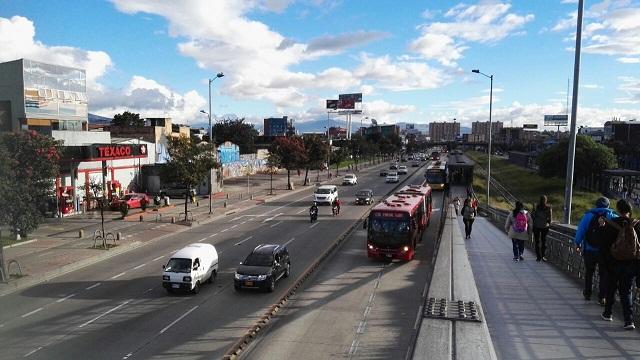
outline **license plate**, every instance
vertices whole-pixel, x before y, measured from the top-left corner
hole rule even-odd
[[[180,287],[180,285],[178,284],[172,284],[172,288],[176,288],[176,289]]]
[[[245,286],[253,286],[254,284],[254,282],[250,281],[245,281]]]

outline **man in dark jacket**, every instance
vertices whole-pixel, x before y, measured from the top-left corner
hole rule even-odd
[[[585,266],[585,287],[582,294],[587,301],[591,299],[593,284],[593,276],[595,272],[596,265],[598,265],[599,273],[599,282],[598,303],[602,306],[604,306],[607,293],[608,275],[606,264],[600,252],[599,248],[588,243],[586,239],[587,233],[594,217],[604,217],[611,220],[618,216],[609,208],[610,204],[609,199],[605,197],[601,197],[595,202],[595,207],[585,212],[577,228],[575,239],[576,250],[582,253]]]

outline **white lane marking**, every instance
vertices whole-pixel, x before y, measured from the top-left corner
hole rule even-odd
[[[110,279],[116,279],[126,274],[126,272],[123,272],[121,273],[111,277]]]
[[[281,215],[285,214],[283,213],[279,213],[262,221],[262,223],[265,223],[274,219]]]
[[[295,213],[298,214],[299,214],[307,210],[308,209],[304,208],[303,209]]]
[[[361,321],[358,326],[356,333],[359,334],[363,334],[365,330],[366,324],[366,319],[365,321]]]
[[[198,305],[196,305],[184,314],[175,320],[160,331],[160,334],[162,334],[168,330],[171,327],[188,315],[196,309],[198,308]]]
[[[272,228],[282,223],[284,221],[280,221],[271,225],[269,226]]]
[[[248,220],[244,220],[246,221],[241,222],[241,224],[245,224],[249,221]]]
[[[56,303],[60,303],[67,300],[68,299],[76,295],[76,293],[72,293],[74,294],[71,294],[63,298],[57,300]]]
[[[363,316],[363,318],[365,318],[366,319],[369,314],[371,310],[371,306],[368,305],[365,309]]]
[[[24,357],[28,357],[41,349],[43,348],[41,346],[31,351],[24,355]]]
[[[237,246],[253,238],[253,235],[250,236],[241,241],[234,244],[234,246]]]
[[[289,240],[284,244],[285,246],[289,244],[296,239],[295,238],[294,236],[293,238],[292,238]]]
[[[356,353],[359,343],[359,341],[357,339],[353,340],[353,341],[349,350],[349,355],[354,355]]]
[[[229,230],[228,228],[226,229],[224,229],[219,232],[223,233]]]
[[[201,242],[205,241],[208,237],[204,237],[204,238],[197,240],[197,242]]]
[[[238,226],[238,224],[236,224],[232,226],[229,228],[232,229]]]
[[[414,324],[414,325],[413,329],[416,330],[418,326],[419,319],[423,312],[423,305],[420,305],[418,310]]]
[[[154,288],[150,288],[146,290],[142,293],[145,294],[152,291],[153,289]]]
[[[86,288],[86,290],[90,290],[101,285],[101,283],[97,283],[95,284],[90,286]]]
[[[126,360],[127,359],[134,354],[130,353],[126,355],[122,358],[122,360]]]
[[[20,317],[25,318],[34,314],[44,309],[42,308],[44,307],[39,307],[41,308],[38,308],[32,311],[22,315],[22,316]]]
[[[209,234],[209,238],[216,237],[214,236],[218,235],[218,233],[214,233],[210,235]]]
[[[152,260],[153,261],[157,261],[163,258],[164,256],[165,255],[161,256],[160,256]]]
[[[145,266],[146,264],[147,263],[142,263],[144,264],[141,264],[133,268],[135,270],[136,270]]]
[[[371,304],[373,301],[375,297],[375,293],[372,293],[370,296],[368,303]]]
[[[231,220],[231,221],[235,221],[241,218],[243,216],[238,216],[240,217],[236,217]]]
[[[82,328],[103,317],[114,311],[115,311],[125,305],[131,301],[133,301],[130,299],[128,300],[127,300],[121,304],[113,308],[94,318],[78,326],[80,328]]]
[[[309,228],[312,228],[318,225],[319,223],[317,220],[315,223],[309,226]]]

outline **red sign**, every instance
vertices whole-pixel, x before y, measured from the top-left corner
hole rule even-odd
[[[127,146],[101,146],[97,148],[100,158],[107,157],[116,157],[131,156],[131,148]]]
[[[148,155],[146,144],[135,145],[133,144],[120,144],[116,145],[112,144],[95,144],[87,147],[90,155],[85,158],[88,160],[110,160],[115,159],[136,158],[147,157]]]

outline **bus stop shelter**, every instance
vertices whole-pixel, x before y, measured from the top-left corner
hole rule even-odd
[[[460,185],[467,186],[472,184],[473,180],[473,175],[474,163],[464,155],[460,154],[454,155],[449,155],[447,164],[449,172],[449,183],[452,185]]]

